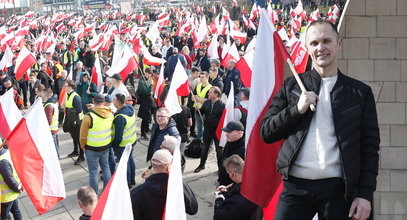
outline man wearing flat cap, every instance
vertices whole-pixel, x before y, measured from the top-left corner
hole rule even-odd
[[[155,152],[151,158],[152,166],[152,174],[147,178],[145,182],[132,190],[130,195],[131,197],[133,213],[134,219],[143,220],[158,219],[162,219],[166,202],[168,179],[171,165],[173,157],[169,151],[165,149],[160,149]],[[184,183],[184,194],[185,210],[187,214],[192,215],[196,214],[198,210],[198,204],[195,196],[189,186]]]
[[[244,131],[245,129],[242,123],[238,121],[232,120],[226,125],[227,126],[221,129],[226,132],[227,143],[225,145],[222,155],[222,163],[227,158],[235,154],[239,155],[244,161],[245,157],[245,140]],[[222,165],[219,171],[219,178],[218,180],[220,185],[228,185],[233,182],[232,180],[227,173],[225,167],[223,166]]]

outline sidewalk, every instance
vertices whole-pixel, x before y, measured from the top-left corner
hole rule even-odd
[[[19,206],[23,215],[23,219],[40,219],[63,220],[79,219],[82,212],[77,203],[76,197],[76,193],[79,188],[84,185],[88,185],[88,174],[86,161],[79,166],[74,166],[74,160],[66,155],[73,151],[73,144],[69,133],[63,133],[62,128],[59,134],[60,152],[61,157],[60,162],[65,184],[66,192],[66,198],[58,203],[56,206],[46,213],[40,216],[34,207],[31,201],[26,193],[21,194],[19,198]],[[186,166],[183,177],[185,182],[189,184],[196,196],[199,206],[198,213],[192,217],[187,215],[187,219],[212,219],[213,213],[213,206],[215,186],[215,182],[217,178],[217,169],[215,151],[211,150],[206,167],[206,169],[197,174],[193,172],[199,163],[199,159],[195,159],[187,158]],[[141,178],[141,172],[147,168],[145,161],[148,143],[148,141],[138,141],[134,150],[134,154],[136,165],[136,186],[144,182]],[[141,136],[139,131],[141,120],[137,118],[137,134],[139,138]],[[102,181],[100,181],[100,189],[102,186]]]

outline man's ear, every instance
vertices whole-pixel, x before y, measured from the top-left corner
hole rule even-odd
[[[343,38],[341,37],[339,37],[338,41],[338,45],[340,49],[342,48]]]

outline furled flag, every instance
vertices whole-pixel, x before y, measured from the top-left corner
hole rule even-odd
[[[23,47],[20,52],[16,60],[15,70],[15,75],[17,80],[20,80],[22,76],[26,73],[29,68],[37,62],[37,61],[32,53],[25,47]]]
[[[190,92],[188,80],[188,77],[186,73],[184,68],[179,60],[178,60],[175,68],[173,76],[167,96],[164,102],[165,106],[169,111],[171,116],[178,113],[182,111],[182,110],[180,106],[178,96],[185,96],[189,94]]]
[[[35,102],[16,126],[7,139],[7,143],[9,148],[13,164],[25,190],[39,214],[43,214],[56,205],[58,202],[66,197],[64,182],[62,173],[55,146],[50,130],[43,106],[41,98],[37,98]]]
[[[127,183],[127,166],[131,151],[132,147],[131,144],[127,144],[123,153],[120,159],[120,161],[116,170],[102,194],[95,209],[92,214],[91,220],[108,220],[112,219],[129,220],[133,220],[133,215],[130,194]]]
[[[173,157],[173,162],[172,162],[168,180],[167,193],[166,203],[165,208],[165,212],[162,220],[170,220],[174,219],[181,220],[186,220],[185,207],[183,187],[183,183],[181,165],[180,142],[181,142],[180,138],[177,138],[177,144],[174,150]]]
[[[241,192],[243,196],[255,203],[263,207],[267,207],[274,196],[279,196],[275,194],[281,182],[281,178],[276,169],[276,160],[282,142],[270,144],[263,142],[260,136],[260,122],[267,111],[273,98],[280,88],[284,79],[284,65],[287,57],[289,57],[283,44],[269,17],[263,8],[261,12],[253,64],[253,70],[251,84],[251,96],[249,102],[249,109],[246,130],[246,157],[243,176]],[[265,172],[258,172],[262,170]]]
[[[165,87],[164,70],[164,65],[161,65],[160,74],[158,79],[157,82],[154,95],[154,98],[157,99],[157,104],[159,108],[162,105],[160,97],[161,97],[161,93],[162,94]]]
[[[0,125],[1,123],[0,130],[0,135],[4,138],[2,139],[6,139],[10,133],[14,128],[20,120],[22,117],[21,113],[18,108],[14,101],[14,92],[15,92],[13,88],[11,88],[2,96],[0,96]]]
[[[198,42],[202,42],[208,34],[208,28],[206,23],[206,19],[205,16],[203,16],[200,23],[197,34]]]
[[[292,45],[291,50],[291,59],[297,72],[297,73],[301,73],[305,72],[308,61],[309,54],[308,53],[306,48],[305,47],[305,38],[306,32],[303,32],[300,37],[300,38],[297,42]]]
[[[228,96],[225,107],[216,130],[216,136],[219,141],[219,146],[224,147],[227,141],[226,136],[226,132],[221,130],[223,128],[231,121],[234,120],[234,91],[233,82],[231,82],[229,95]]]
[[[92,70],[92,73],[91,80],[97,87],[99,92],[100,92],[103,86],[102,70],[101,68],[100,59],[97,53],[95,55],[95,61],[94,66]]]

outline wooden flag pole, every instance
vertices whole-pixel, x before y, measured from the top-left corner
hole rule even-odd
[[[291,70],[300,88],[302,92],[306,92],[307,91],[304,85],[295,69],[294,65],[289,57],[288,59],[287,57],[287,62],[290,67]],[[310,107],[311,110],[315,112],[316,108],[317,107],[313,104],[311,104]]]

